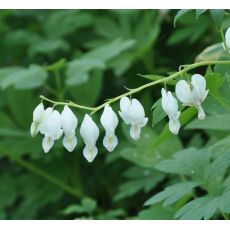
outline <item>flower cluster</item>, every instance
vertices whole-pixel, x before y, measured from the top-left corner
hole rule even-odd
[[[191,78],[191,82],[186,82],[188,81],[182,80],[178,81],[176,85],[175,90],[176,95],[180,102],[185,106],[193,106],[197,108],[198,112],[198,119],[203,120],[206,116],[202,107],[201,104],[207,96],[208,94],[208,90],[206,90],[206,81],[204,77],[202,75],[198,74],[194,74]],[[169,119],[169,130],[173,133],[177,135],[179,131],[180,127],[179,116],[180,118],[180,111],[178,111],[178,104],[176,99],[169,90],[168,92],[164,89],[163,88],[161,92],[162,96],[162,107],[165,113],[168,115]]]
[[[53,146],[55,141],[59,139],[64,135],[63,140],[63,145],[69,152],[73,151],[77,144],[76,130],[78,123],[78,119],[66,104],[61,114],[56,110],[50,107],[44,109],[44,106],[41,102],[35,109],[33,113],[33,121],[30,130],[32,138],[40,132],[44,137],[42,143],[43,148],[45,153],[49,152]],[[145,116],[145,112],[143,107],[140,102],[136,99],[131,100],[127,97],[122,97],[120,101],[120,109],[119,113],[121,117],[127,125],[130,125],[130,135],[134,140],[138,140],[140,138],[141,128],[147,124],[148,120]],[[99,137],[99,128],[93,120],[90,115],[86,114],[82,122],[80,129],[80,134],[85,144],[85,147],[82,153],[88,162],[92,162],[96,156],[98,152],[96,145],[96,143]],[[110,106],[106,105],[102,114],[100,121],[105,131],[103,142],[104,147],[110,152],[114,150],[118,143],[118,139],[115,134],[115,130],[118,125],[118,118],[116,114]]]
[[[67,105],[65,105],[63,111],[60,113],[56,110],[50,107],[45,109],[43,104],[41,102],[35,109],[33,113],[33,121],[31,125],[31,136],[33,137],[40,132],[44,137],[42,142],[42,146],[46,154],[53,146],[55,141],[59,139],[63,136],[63,145],[69,152],[73,151],[77,144],[76,130],[78,123],[78,119]],[[206,81],[204,77],[198,74],[196,74],[191,77],[191,83],[184,80],[178,81],[175,88],[175,94],[184,106],[193,106],[197,108],[198,112],[198,118],[202,120],[205,118],[205,114],[201,104],[207,96],[208,92],[206,89]],[[147,124],[148,119],[145,115],[144,109],[140,102],[136,99],[131,99],[123,96],[120,100],[120,111],[118,112],[125,124],[130,126],[130,136],[135,140],[139,140],[141,133],[141,128]],[[99,137],[99,129],[97,125],[93,120],[90,115],[86,114],[82,122],[80,129],[80,134],[85,144],[83,151],[84,156],[88,162],[92,162],[97,155],[98,151],[96,144]],[[100,121],[105,131],[105,135],[103,139],[103,146],[110,152],[114,150],[118,143],[118,139],[115,133],[115,131],[118,125],[118,118],[116,114],[110,106],[106,103]],[[173,134],[177,135],[180,128],[180,123],[179,118],[181,113],[179,110],[177,100],[170,91],[166,91],[163,87],[161,91],[162,97],[161,102],[163,110],[167,115],[169,119],[169,129]]]

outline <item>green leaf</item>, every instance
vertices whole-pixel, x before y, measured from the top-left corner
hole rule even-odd
[[[230,195],[230,191],[227,191],[223,193],[223,194],[219,199],[219,207],[222,212],[226,213],[230,213],[230,198],[229,200]]]
[[[75,204],[71,204],[73,205],[70,205],[63,210],[62,212],[64,215],[68,215],[76,213],[83,213],[85,212],[84,208],[79,205]]]
[[[217,115],[208,116],[204,119],[206,120],[194,120],[187,125],[186,128],[187,129],[199,129],[216,130],[220,130],[225,131],[230,130],[230,115],[226,114],[222,115],[219,114]]]
[[[224,9],[212,9],[211,11],[210,9],[211,15],[212,17],[216,25],[216,26],[221,27],[224,17],[225,11]]]
[[[189,149],[184,149],[178,152],[173,155],[173,159],[165,160],[162,161],[158,163],[155,167],[159,170],[164,172],[181,174],[184,175],[188,175],[193,176],[197,178],[203,178],[206,167],[209,165],[209,161],[211,153],[209,149],[204,149],[198,150],[194,148],[187,148]]]
[[[27,69],[22,69],[14,72],[10,72],[10,74],[4,77],[4,78],[0,83],[2,89],[5,89],[9,87],[9,86],[13,86],[17,89],[31,89],[36,88],[42,85],[43,85],[47,78],[47,73],[42,67],[34,65],[32,65]]]
[[[85,198],[83,198],[81,202],[82,208],[86,211],[84,212],[91,213],[95,210],[97,206],[97,202],[91,198],[87,197]]]
[[[200,15],[204,14],[207,10],[208,9],[196,9],[196,19],[198,19]]]
[[[163,191],[159,193],[158,193],[146,201],[144,205],[152,205],[156,203],[160,202],[164,200],[163,206],[167,206],[172,204],[179,200],[180,199],[186,194],[190,192],[191,192],[191,190],[199,185],[199,183],[190,181],[191,182],[183,182],[179,183],[169,186]]]
[[[138,217],[134,219],[145,220],[169,220],[173,219],[173,215],[174,213],[172,209],[159,206],[155,205],[154,207],[151,207],[147,209],[145,209],[138,213]]]
[[[181,9],[183,10],[179,10],[174,18],[174,28],[176,25],[177,20],[185,14],[191,10],[189,9]]]
[[[216,43],[218,44],[214,44],[210,46],[209,46],[202,51],[196,58],[196,62],[208,61],[212,61],[219,60],[219,59],[225,52],[223,48],[222,43]]]
[[[208,217],[210,218],[216,211],[218,207],[218,204],[216,200],[214,202],[212,198],[208,197],[201,197],[191,201],[184,206],[176,212],[175,217],[178,218],[185,220],[199,220],[205,217],[207,218]]]
[[[167,115],[164,111],[161,104],[161,98],[155,102],[151,109],[153,109],[152,118],[152,127],[153,127],[159,122],[167,116]]]

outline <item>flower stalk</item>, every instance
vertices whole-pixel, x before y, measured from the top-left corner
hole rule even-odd
[[[230,65],[230,61],[202,61],[204,62],[200,62],[188,65],[184,65],[184,68],[179,70],[179,71],[167,77],[148,83],[136,88],[132,89],[131,89],[127,92],[114,98],[108,100],[102,104],[96,107],[90,107],[78,104],[71,101],[67,102],[60,102],[51,100],[48,98],[42,95],[39,97],[43,100],[51,103],[55,106],[61,105],[65,106],[66,105],[68,106],[86,110],[91,111],[91,115],[104,108],[105,106],[115,102],[119,100],[123,97],[132,95],[152,86],[162,83],[165,83],[177,77],[182,75],[182,74],[194,69],[197,68],[204,66],[220,64],[221,65]]]

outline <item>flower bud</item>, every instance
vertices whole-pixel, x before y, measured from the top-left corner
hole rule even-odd
[[[36,136],[39,131],[39,126],[42,121],[44,114],[44,107],[42,103],[41,103],[34,109],[33,114],[33,121],[30,128],[30,132],[32,137]]]
[[[184,105],[189,106],[195,106],[198,110],[198,117],[199,119],[203,119],[205,118],[205,114],[201,104],[205,99],[207,97],[209,90],[206,90],[206,81],[204,77],[199,74],[194,74],[191,79],[191,81],[190,85],[184,80],[180,80],[176,85],[176,94],[178,98]]]
[[[127,125],[131,125],[130,131],[130,135],[134,140],[138,140],[140,138],[141,128],[145,126],[147,124],[148,120],[149,119],[145,117],[145,114],[144,109],[140,102],[136,99],[132,99],[131,101],[128,97],[122,97],[120,101],[120,109],[119,114],[124,121]]]
[[[43,148],[46,154],[50,149],[51,149],[54,144],[54,141],[58,139],[62,136],[63,132],[63,131],[61,127],[61,117],[60,113],[56,110],[54,110],[47,119],[45,124],[44,125],[44,132],[45,136],[42,143]]]
[[[100,120],[103,127],[104,127],[106,134],[103,140],[103,144],[108,151],[110,152],[114,150],[118,143],[118,140],[115,134],[115,130],[118,124],[118,120],[117,116],[110,106],[106,105],[108,106],[105,106],[103,113]]]
[[[180,127],[180,123],[178,119],[179,119],[180,113],[178,110],[178,105],[177,101],[175,97],[174,98],[172,94],[170,91],[166,92],[166,91],[163,87],[161,91],[162,96],[162,100],[161,101],[164,112],[168,115],[169,119],[169,129],[173,134],[177,135],[179,131]]]
[[[80,130],[80,134],[82,137],[86,146],[85,147],[83,151],[83,154],[85,158],[86,158],[88,162],[92,162],[95,158],[98,152],[98,150],[96,147],[96,142],[99,136],[99,129],[95,123],[92,119],[88,114],[86,114],[81,125]]]
[[[61,114],[61,121],[64,134],[63,143],[64,147],[70,152],[72,152],[76,146],[77,144],[77,139],[75,135],[75,131],[77,127],[78,122],[77,118],[67,105],[66,107],[65,105],[64,109]]]

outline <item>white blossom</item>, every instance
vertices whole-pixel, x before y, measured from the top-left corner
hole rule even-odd
[[[226,32],[225,34],[225,38],[226,44],[229,50],[230,48],[230,27],[229,27]]]
[[[77,144],[77,139],[75,135],[75,131],[77,127],[78,122],[77,118],[74,114],[66,104],[61,114],[61,122],[64,134],[63,143],[64,147],[70,152],[72,152],[76,146]]]
[[[39,126],[43,119],[44,113],[44,108],[43,103],[41,103],[34,109],[33,114],[33,121],[30,128],[30,132],[32,137],[36,136],[39,131]]]
[[[179,131],[180,127],[179,117],[180,115],[180,111],[178,111],[178,104],[176,99],[172,94],[170,91],[166,91],[163,87],[161,90],[162,97],[161,101],[162,107],[165,113],[168,115],[169,119],[169,129],[173,134],[177,135]]]
[[[176,94],[178,98],[184,105],[189,106],[195,106],[198,110],[198,119],[203,120],[206,116],[201,104],[207,96],[209,90],[206,90],[206,81],[204,77],[199,74],[194,74],[191,79],[191,83],[190,84],[186,81],[184,80],[180,80],[176,85]]]
[[[98,150],[96,146],[96,142],[99,136],[99,129],[95,123],[92,119],[88,114],[86,114],[81,125],[80,129],[80,133],[83,139],[86,146],[85,147],[83,151],[83,154],[85,158],[86,158],[88,162],[92,162],[95,158],[98,152]]]
[[[127,125],[131,125],[130,130],[130,135],[134,140],[138,140],[140,137],[141,132],[141,128],[145,126],[147,124],[148,120],[149,119],[145,117],[145,112],[143,107],[140,102],[136,99],[132,99],[131,101],[128,97],[122,97],[120,101],[120,109],[119,114],[124,121]]]
[[[54,145],[54,141],[58,139],[62,136],[63,132],[62,128],[61,127],[61,117],[60,113],[56,110],[53,110],[46,120],[45,123],[43,121],[43,130],[45,137],[43,138],[42,145],[45,153],[49,152],[53,145]]]
[[[112,152],[117,145],[118,144],[118,140],[115,134],[115,130],[118,124],[118,119],[116,114],[111,107],[107,105],[108,106],[105,106],[103,113],[100,120],[103,127],[104,127],[106,134],[105,132],[105,136],[103,140],[103,144],[108,151],[111,152]]]

